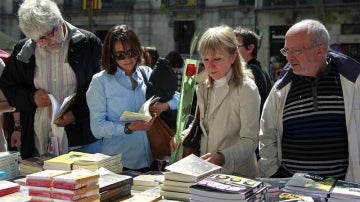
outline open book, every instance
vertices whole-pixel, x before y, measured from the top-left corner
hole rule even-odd
[[[156,97],[152,96],[151,98],[146,101],[145,102],[141,107],[139,111],[140,112],[134,112],[126,111],[121,115],[120,120],[121,121],[134,121],[138,120],[149,121],[153,118],[152,117],[149,110],[150,106],[152,105],[160,99],[160,97]]]
[[[66,111],[70,106],[73,103],[75,96],[76,93],[74,93],[66,97],[65,98],[62,103],[58,103],[60,102],[55,98],[55,96],[51,94],[49,94],[50,100],[51,98],[52,108],[52,123],[57,124],[58,120],[63,116]]]

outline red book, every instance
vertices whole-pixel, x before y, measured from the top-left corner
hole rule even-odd
[[[43,187],[29,186],[28,192],[29,196],[35,196],[42,197],[51,198],[51,187]]]
[[[0,196],[2,196],[13,193],[21,191],[20,190],[20,185],[19,185],[16,183],[8,181],[2,180],[0,180]]]
[[[53,179],[53,185],[51,185],[55,188],[68,189],[77,189],[93,185],[98,184],[99,178],[100,177],[99,173],[85,169],[74,169],[76,170],[72,170],[72,172],[67,174],[56,176]]]
[[[99,185],[96,184],[88,187],[80,188],[82,189],[71,190],[63,189],[53,188],[52,194],[52,198],[57,199],[65,200],[70,201],[74,201],[89,197],[95,195],[99,195]]]
[[[43,171],[42,171],[30,174],[26,176],[26,185],[29,186],[34,186],[49,187],[52,185],[52,181],[53,177],[64,174],[69,173],[69,171],[57,170],[45,170]]]

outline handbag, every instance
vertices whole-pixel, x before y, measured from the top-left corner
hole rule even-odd
[[[176,132],[175,129],[170,128],[166,123],[161,117],[157,117],[154,121],[152,127],[147,131],[147,135],[150,145],[153,158],[156,159],[162,160],[166,157],[171,155],[170,144],[171,139],[173,138]]]
[[[200,126],[199,116],[198,111],[194,119],[193,124],[188,134],[184,139],[182,143],[183,149],[183,153],[182,151],[183,157],[185,157],[191,154],[196,154],[194,155],[199,156],[200,154],[200,144],[202,132],[202,130]],[[191,119],[189,116],[189,121],[190,123]]]

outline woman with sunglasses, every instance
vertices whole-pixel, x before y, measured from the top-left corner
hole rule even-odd
[[[139,120],[130,122],[119,121],[120,117],[124,111],[130,111],[137,112],[146,99],[147,78],[144,78],[142,72],[149,78],[152,71],[150,67],[144,66],[140,66],[141,60],[141,44],[135,32],[126,25],[119,25],[111,28],[105,38],[102,49],[102,56],[101,65],[104,70],[94,76],[87,92],[87,100],[90,111],[91,128],[95,136],[103,139],[102,153],[110,155],[118,153],[122,153],[122,163],[125,170],[129,169],[141,172],[148,172],[153,161],[151,151],[146,133],[152,125],[153,119],[148,122]],[[179,94],[175,93],[173,97],[169,102],[158,104],[151,109],[153,116],[157,116],[163,111],[170,109],[176,109],[179,98]]]

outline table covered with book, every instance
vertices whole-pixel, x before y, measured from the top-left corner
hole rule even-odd
[[[263,201],[267,202],[284,201],[360,201],[360,184],[302,173],[296,173],[292,178],[260,178],[252,179],[240,176],[221,174],[219,166],[209,163],[194,155],[189,156],[166,167],[166,172],[139,173],[130,171],[123,172],[111,166],[116,172],[100,166],[110,164],[102,163],[90,166],[81,158],[80,164],[86,165],[93,170],[83,168],[71,169],[63,169],[68,167],[64,166],[57,172],[50,170],[35,171],[24,176],[20,175],[18,162],[21,162],[20,156],[15,152],[0,153],[0,162],[2,161],[0,172],[6,175],[0,175],[0,201],[31,201],[29,199],[45,201],[113,201],[118,202],[123,201],[127,202],[134,201],[204,201],[208,202],[215,201]],[[120,154],[116,160],[104,162],[118,162]],[[102,155],[97,154],[98,158]]]

